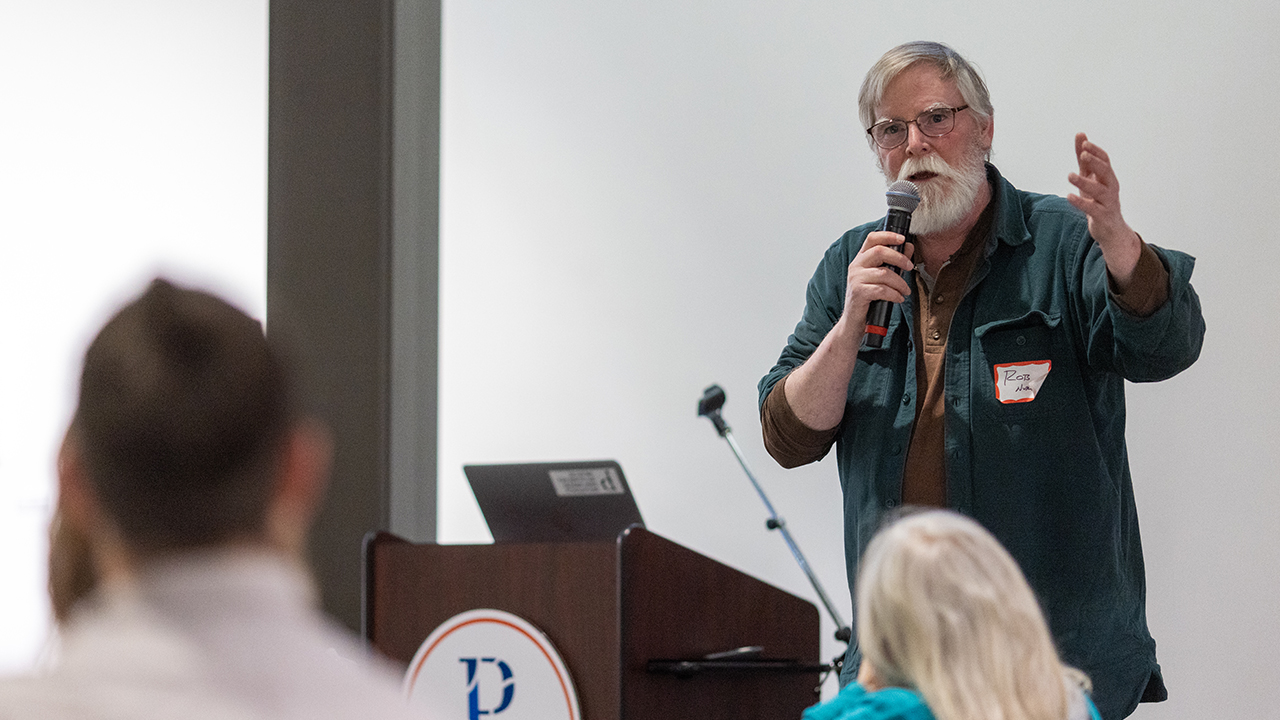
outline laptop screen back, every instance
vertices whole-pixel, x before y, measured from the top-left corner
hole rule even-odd
[[[466,465],[464,470],[495,542],[553,542],[614,540],[621,531],[634,524],[644,525],[619,464],[613,461],[569,462],[481,465]]]

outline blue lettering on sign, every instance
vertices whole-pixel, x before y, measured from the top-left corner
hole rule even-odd
[[[483,715],[496,715],[506,710],[511,703],[514,696],[515,686],[511,669],[504,661],[494,658],[460,658],[460,662],[464,663],[467,667],[467,677],[469,716],[470,720],[478,720]],[[480,691],[477,670],[481,663],[488,664],[494,664],[500,672],[503,683],[503,691],[501,703],[494,709],[480,709]]]

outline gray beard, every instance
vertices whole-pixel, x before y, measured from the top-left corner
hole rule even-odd
[[[898,180],[906,179],[913,174],[924,171],[936,173],[938,177],[920,187],[921,202],[912,215],[910,230],[914,235],[929,235],[951,230],[961,223],[973,209],[981,190],[982,184],[986,182],[985,151],[978,146],[956,167],[952,167],[936,155],[929,155],[922,159],[912,158],[903,163],[896,178],[885,177],[888,184]]]

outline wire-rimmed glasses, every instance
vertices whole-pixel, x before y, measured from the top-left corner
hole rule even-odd
[[[914,123],[925,137],[942,137],[954,129],[956,113],[968,108],[967,104],[955,108],[941,107],[930,109],[920,113],[913,121],[895,120],[886,120],[879,122],[868,128],[867,132],[878,146],[886,150],[895,148],[906,142],[909,132],[909,124]]]

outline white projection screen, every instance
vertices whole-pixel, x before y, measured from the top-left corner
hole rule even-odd
[[[0,2],[0,302],[0,384],[0,674],[28,669],[45,649],[50,619],[44,587],[47,520],[54,500],[54,456],[73,407],[79,360],[88,341],[110,312],[158,274],[221,293],[257,318],[265,317],[266,189],[266,0],[203,0],[198,2],[51,0],[37,3]]]

